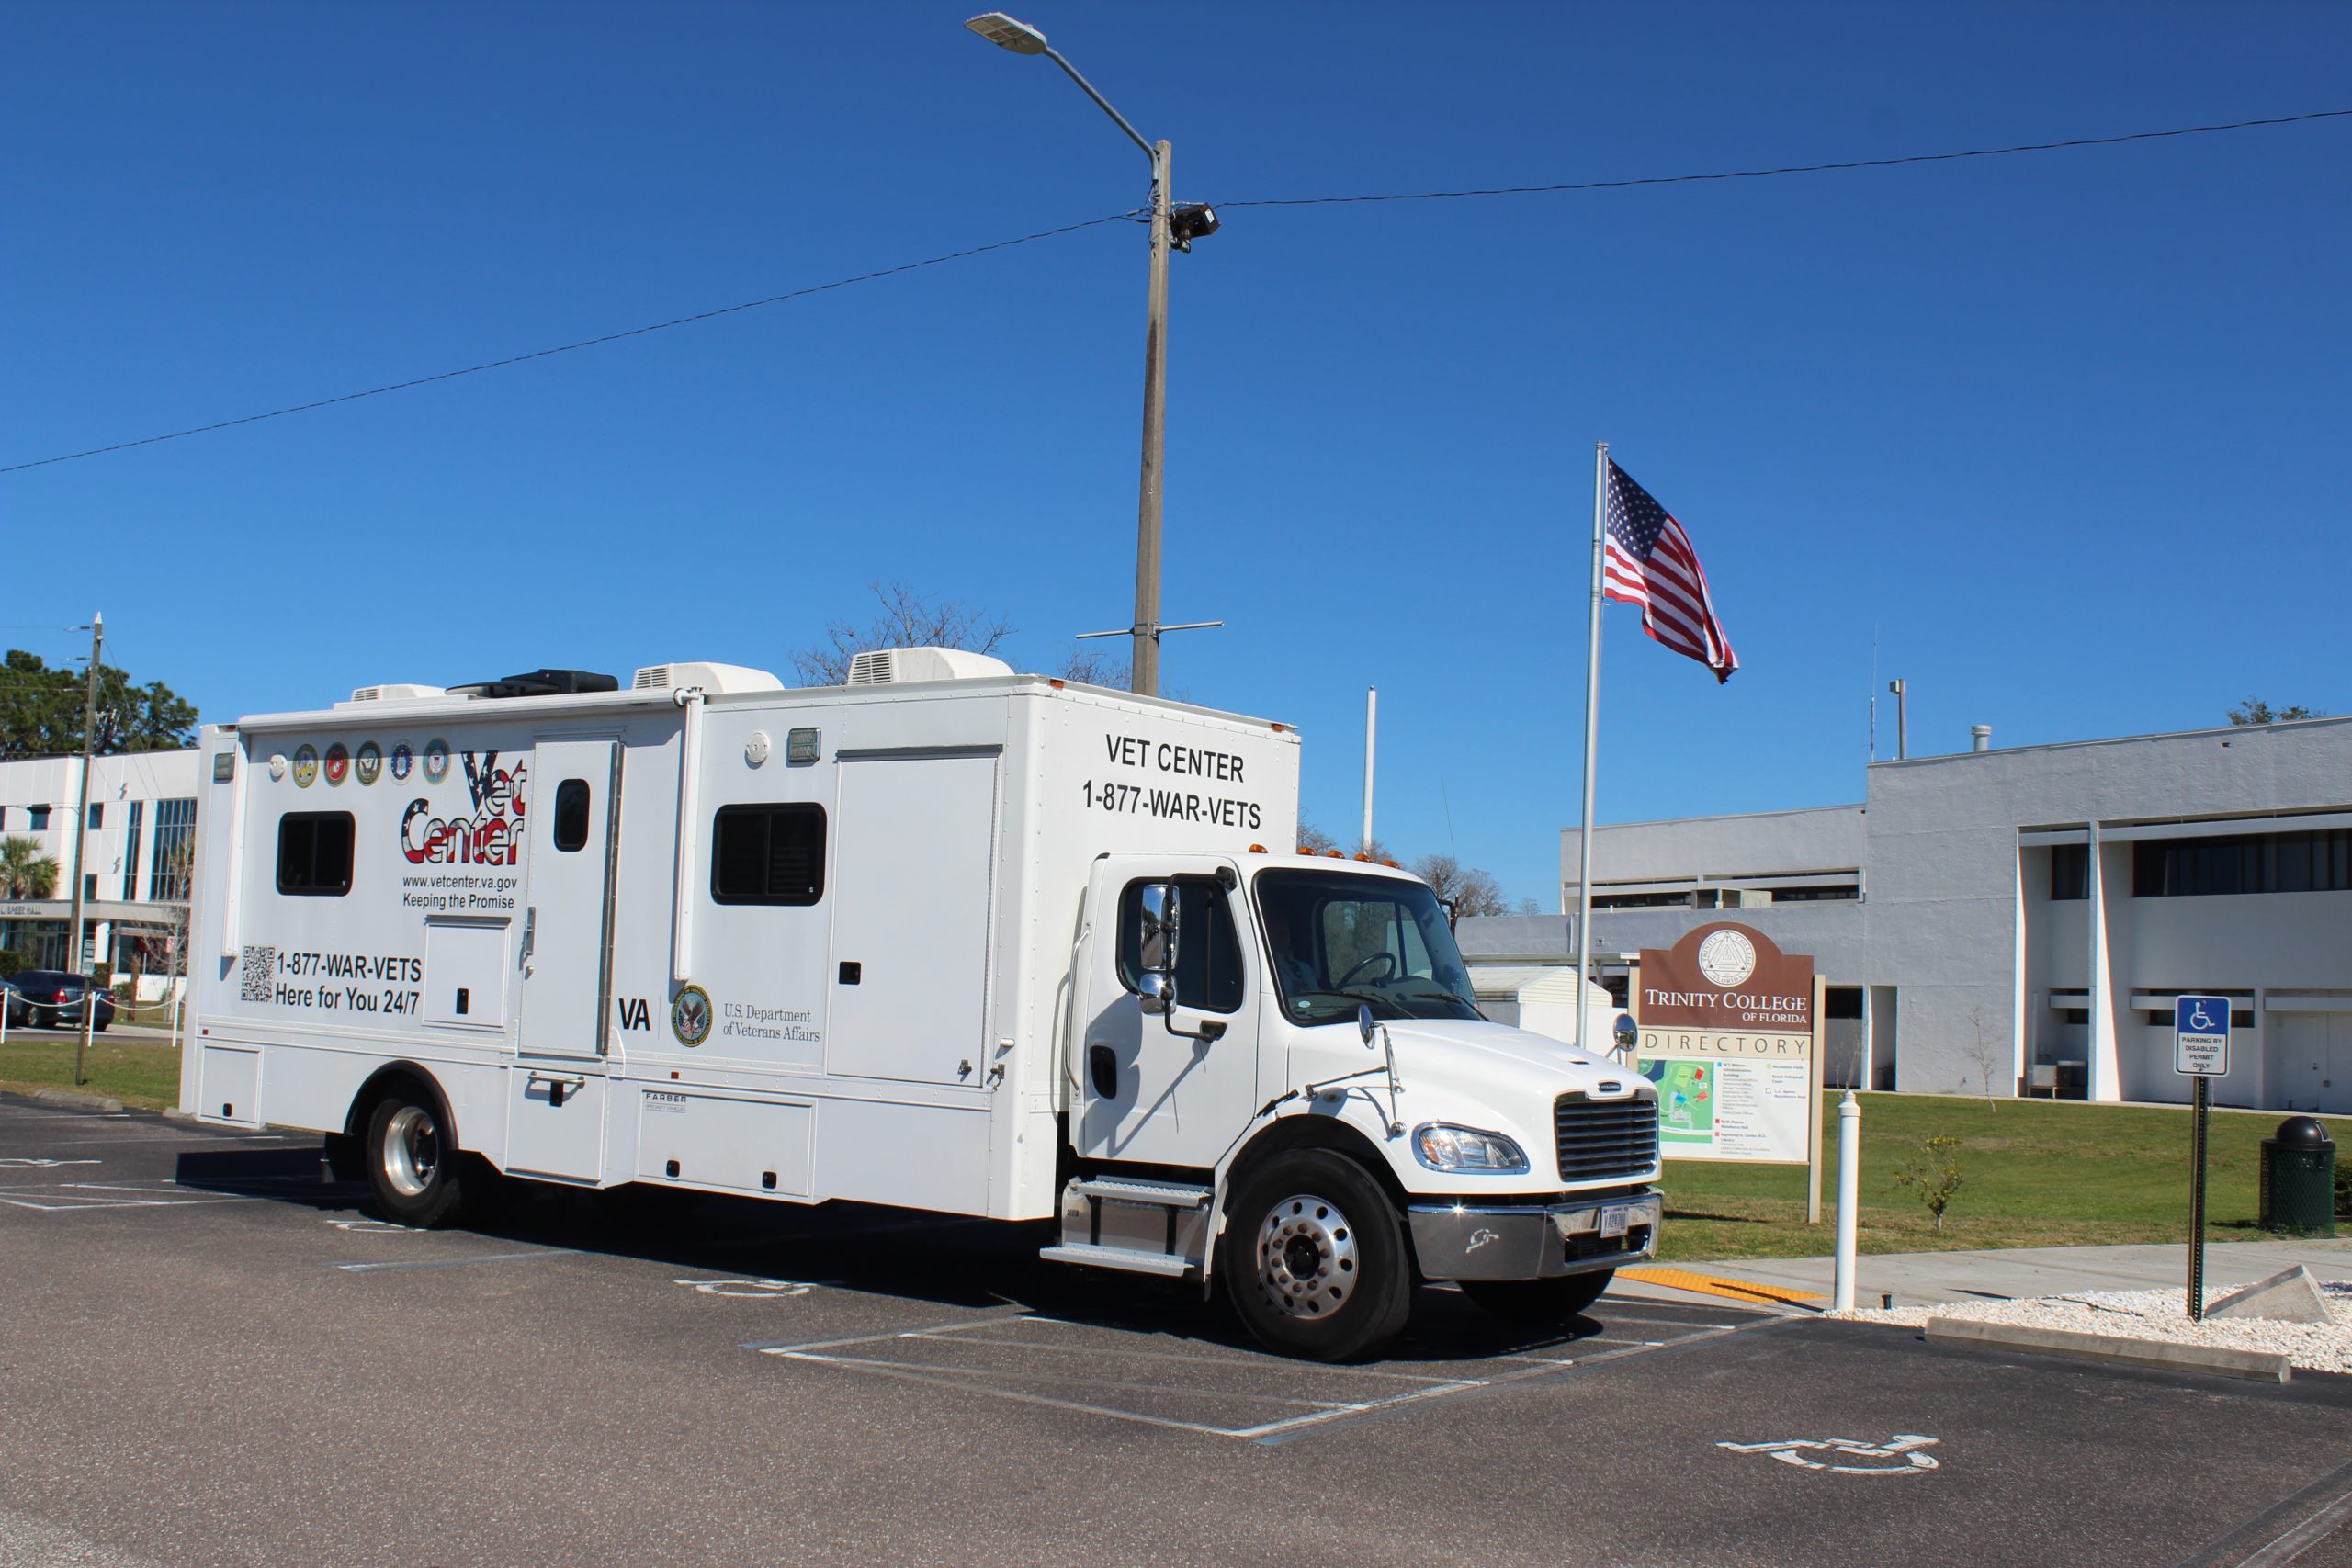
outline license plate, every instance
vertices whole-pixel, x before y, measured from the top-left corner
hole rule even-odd
[[[1634,1210],[1633,1205],[1615,1205],[1602,1208],[1600,1213],[1599,1233],[1602,1237],[1618,1237],[1625,1235],[1631,1224]]]

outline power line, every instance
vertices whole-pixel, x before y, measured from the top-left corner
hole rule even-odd
[[[12,473],[280,418],[486,372],[634,338],[1057,237],[1131,218],[1132,212],[1120,212],[731,305],[444,372],[283,408],[45,458],[0,466],[0,474]]]
[[[1532,186],[1423,192],[1226,200],[1213,205],[1227,209],[1349,205],[1566,193],[1761,178],[1939,163],[2104,146],[2352,118],[2352,107],[2237,121],[2006,146],[1805,164]],[[677,318],[387,385],[167,433],[0,467],[1,476],[272,420],[572,353],[946,264],[1137,217],[1127,210]]]
[[[1213,204],[1221,209],[1341,205],[1575,192],[1736,180],[1917,164],[2122,144],[2352,117],[2352,109],[2335,109],[2248,120],[2016,145],[1807,164],[1546,185],[1422,192],[1230,200]]]

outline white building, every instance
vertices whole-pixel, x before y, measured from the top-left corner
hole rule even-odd
[[[0,896],[0,946],[20,953],[23,967],[74,968],[106,959],[119,972],[163,974],[170,967],[164,945],[183,918],[187,897],[187,855],[193,842],[198,755],[193,749],[100,757],[93,764],[86,833],[78,864],[75,826],[83,764],[79,757],[0,761],[0,838],[30,838],[60,866],[54,897],[38,900]],[[74,886],[78,877],[85,901],[83,951],[77,965],[68,940]]]
[[[1732,917],[1758,926],[1788,951],[1813,954],[1831,988],[1829,1014],[1856,1020],[1859,1082],[1904,1090],[2010,1094],[2026,1088],[2109,1100],[2187,1100],[2189,1080],[2173,1073],[2172,1002],[2183,991],[2233,997],[2231,1072],[2214,1085],[2217,1104],[2352,1112],[2352,717],[2322,719],[1881,761],[1868,768],[1865,803],[1806,810],[1601,827],[1594,835],[1594,948],[1615,953],[1666,946],[1695,924]],[[1562,908],[1577,908],[1578,834],[1562,833]]]

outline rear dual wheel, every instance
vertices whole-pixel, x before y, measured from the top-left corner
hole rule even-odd
[[[405,1089],[396,1089],[379,1101],[369,1118],[364,1143],[367,1174],[385,1216],[401,1224],[428,1228],[453,1223],[461,1211],[466,1196],[462,1156],[444,1124],[441,1113],[427,1096]]]
[[[1277,1352],[1332,1362],[1374,1353],[1396,1337],[1408,1316],[1413,1279],[1401,1222],[1385,1190],[1357,1163],[1326,1150],[1298,1150],[1278,1156],[1247,1179],[1236,1195],[1222,1242],[1221,1270],[1236,1311],[1254,1336]]]

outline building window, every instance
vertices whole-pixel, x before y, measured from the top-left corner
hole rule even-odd
[[[87,808],[87,828],[91,830],[99,830],[103,825],[104,802],[90,802]]]
[[[820,901],[824,882],[825,816],[822,807],[814,804],[723,806],[714,817],[711,895],[718,903],[808,906]]]
[[[158,902],[187,902],[190,896],[190,879],[196,815],[196,800],[188,798],[158,801],[151,865],[150,897]]]
[[[85,903],[95,902],[98,897],[97,876],[95,873],[84,874],[83,883],[83,897]]]
[[[2062,844],[2052,847],[2050,864],[2050,898],[2053,901],[2082,900],[2087,897],[2088,868],[2088,848],[2086,844]]]
[[[2245,836],[2141,840],[2134,845],[2133,890],[2136,897],[2182,897],[2251,894],[2352,891],[2352,829]]]
[[[51,809],[47,805],[28,806],[29,829],[36,832],[48,830]]]
[[[124,880],[122,897],[126,902],[137,900],[138,892],[138,865],[142,827],[143,801],[132,800],[129,804],[126,829],[126,846],[123,858]]]
[[[1596,910],[1650,908],[1693,908],[1694,896],[1690,891],[1632,893],[1612,893],[1596,889],[1592,900],[1592,908]]]
[[[277,890],[284,895],[339,897],[347,894],[351,888],[355,838],[355,818],[348,812],[287,813],[279,821]]]

